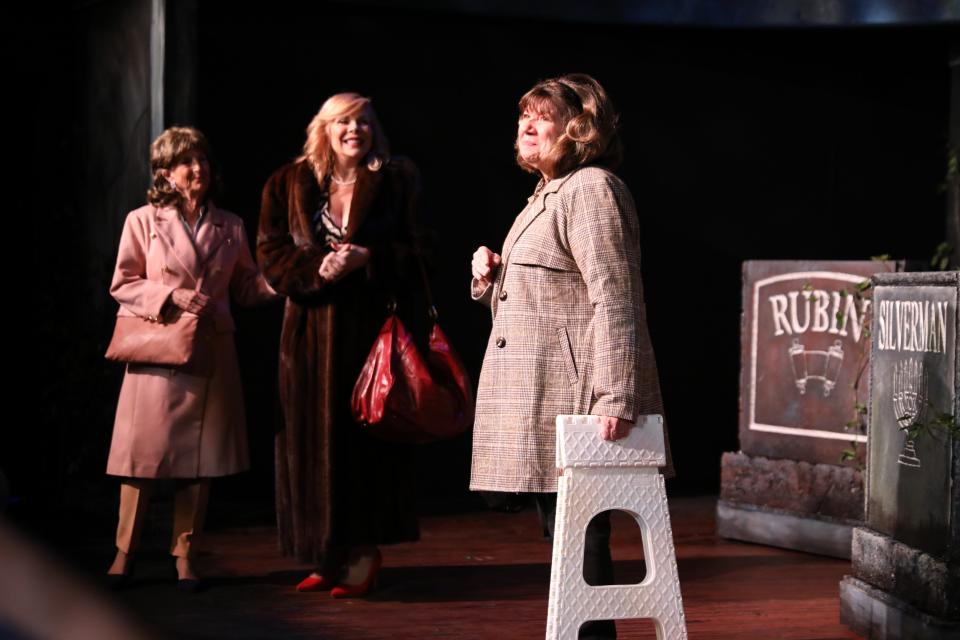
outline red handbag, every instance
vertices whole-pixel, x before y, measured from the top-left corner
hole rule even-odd
[[[435,307],[431,303],[430,314],[433,321],[426,359],[421,355],[408,331],[392,309],[374,342],[352,392],[351,405],[354,418],[368,432],[382,439],[394,442],[426,443],[454,437],[468,429],[472,423],[474,406],[471,381],[463,365],[438,323]],[[429,300],[430,292],[422,262],[420,267]]]

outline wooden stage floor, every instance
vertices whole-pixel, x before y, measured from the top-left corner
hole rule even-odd
[[[332,600],[327,593],[296,593],[292,586],[310,569],[278,555],[273,528],[230,529],[209,532],[202,566],[210,577],[209,588],[199,594],[182,594],[173,589],[168,560],[159,551],[142,558],[133,585],[116,595],[123,607],[133,610],[149,626],[172,638],[309,639],[452,638],[512,640],[543,638],[547,605],[550,547],[542,538],[534,508],[517,513],[479,512],[423,518],[420,543],[385,547],[380,589],[367,599]],[[839,623],[838,583],[850,566],[846,561],[718,539],[714,532],[714,498],[678,498],[670,501],[689,636],[690,640],[775,639],[817,640],[858,638]],[[625,514],[615,514],[613,546],[619,581],[636,581],[643,571],[639,530]],[[621,638],[656,638],[649,620],[618,623]]]

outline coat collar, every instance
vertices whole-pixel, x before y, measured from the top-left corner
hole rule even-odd
[[[195,282],[199,283],[204,267],[220,246],[229,239],[224,212],[211,203],[208,203],[206,217],[201,224],[196,238],[192,238],[184,226],[179,211],[176,207],[170,206],[155,209],[155,226],[158,235],[186,272],[191,275]]]
[[[559,191],[562,186],[577,170],[573,170],[563,176],[545,182],[542,178],[534,192],[528,199],[528,204],[517,218],[504,244],[503,250],[504,260],[507,260],[513,247],[520,237],[530,225],[546,208],[546,197]]]
[[[546,181],[542,178],[538,183],[532,195],[527,199],[528,203],[534,201],[537,197],[541,196],[558,191],[562,185],[574,172],[572,171],[563,176]]]
[[[304,159],[294,165],[294,187],[295,209],[289,221],[291,234],[298,245],[313,244],[312,218],[320,202],[322,194],[311,167]]]
[[[370,211],[380,189],[383,178],[384,167],[377,171],[371,171],[365,166],[358,167],[357,181],[355,185],[345,237],[345,241],[350,242],[359,230]]]
[[[209,202],[206,214],[207,218],[200,226],[195,242],[195,246],[200,259],[201,272],[206,265],[210,263],[217,252],[223,244],[230,244],[232,240],[228,227],[225,212]]]
[[[322,188],[318,183],[311,167],[306,161],[301,161],[296,164],[297,223],[303,236],[315,243],[312,225],[313,215],[326,196]],[[352,241],[369,213],[381,187],[385,168],[372,172],[365,166],[361,165],[358,169],[345,237],[345,241]]]
[[[180,264],[182,268],[196,280],[198,275],[199,256],[195,246],[181,220],[178,209],[171,205],[155,209],[155,225],[158,235],[165,244],[168,250]]]

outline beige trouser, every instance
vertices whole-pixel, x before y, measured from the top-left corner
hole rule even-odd
[[[189,557],[196,549],[202,532],[208,504],[210,484],[209,477],[193,480],[176,480],[171,554],[180,557]],[[116,541],[117,548],[127,554],[134,552],[139,544],[150,498],[153,491],[155,479],[126,478],[121,482],[119,518]]]

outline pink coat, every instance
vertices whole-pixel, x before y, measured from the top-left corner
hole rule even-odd
[[[278,297],[260,274],[251,256],[241,218],[211,205],[199,228],[196,245],[184,226],[175,208],[158,208],[148,205],[128,213],[121,239],[111,293],[121,305],[117,316],[159,317],[174,288],[195,288],[202,273],[202,290],[214,299],[216,307],[212,319],[215,335],[210,365],[200,374],[163,367],[128,365],[121,389],[106,473],[126,477],[157,478],[189,478],[219,476],[241,472],[249,467],[243,400],[233,338],[234,324],[230,311],[230,297],[245,306]]]

